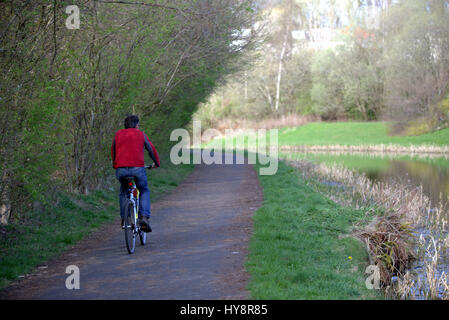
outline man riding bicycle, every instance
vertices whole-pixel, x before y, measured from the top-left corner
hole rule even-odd
[[[146,149],[156,168],[160,166],[160,162],[158,154],[155,148],[144,132],[139,130],[139,118],[135,115],[131,115],[126,118],[124,122],[125,129],[122,129],[116,132],[111,148],[111,153],[114,169],[116,169],[116,178],[120,181],[121,185],[119,198],[120,200],[120,214],[122,219],[121,226],[123,227],[126,198],[126,192],[128,188],[123,179],[126,177],[134,177],[136,186],[140,193],[139,204],[139,223],[143,231],[148,232],[152,231],[149,223],[150,215],[150,191],[148,186],[147,177],[144,164],[144,149]]]

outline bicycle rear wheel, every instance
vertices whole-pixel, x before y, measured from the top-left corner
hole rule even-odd
[[[136,238],[135,229],[136,222],[134,217],[134,208],[133,203],[129,202],[126,208],[127,208],[125,213],[124,224],[125,240],[127,249],[129,253],[130,254],[134,253],[135,247]]]
[[[145,245],[146,243],[146,237],[147,237],[145,232],[141,231],[139,231],[139,233],[140,241],[141,245]]]

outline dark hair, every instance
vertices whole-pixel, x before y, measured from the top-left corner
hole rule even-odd
[[[124,125],[126,129],[131,128],[136,128],[136,127],[139,122],[139,117],[136,115],[131,115],[126,118],[124,122]]]

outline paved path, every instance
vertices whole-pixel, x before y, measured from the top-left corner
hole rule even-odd
[[[262,194],[255,169],[250,165],[199,165],[189,177],[173,191],[158,202],[152,205],[152,217],[151,221],[153,232],[148,234],[148,242],[147,246],[136,245],[136,252],[132,255],[128,254],[125,247],[123,233],[117,223],[106,227],[100,232],[82,242],[21,282],[15,284],[0,294],[0,298],[7,299],[241,299],[249,298],[245,288],[248,278],[244,268],[252,225],[251,215],[261,204]],[[65,268],[69,265],[77,265],[80,270],[80,290],[68,290],[65,286],[66,275]]]

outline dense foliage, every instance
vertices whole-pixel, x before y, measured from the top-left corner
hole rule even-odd
[[[142,118],[141,126],[159,148],[166,148],[170,129],[186,125],[199,102],[203,101],[222,76],[234,70],[241,53],[253,45],[256,32],[253,27],[257,9],[252,0],[152,1],[106,1],[96,0],[44,1],[9,0],[0,2],[0,133],[0,216],[4,224],[10,216],[20,219],[20,212],[32,209],[32,204],[48,202],[58,190],[86,193],[93,189],[103,188],[112,174],[109,149],[114,132],[122,127],[124,116],[134,113]],[[66,13],[68,5],[78,5],[80,16],[80,29],[67,29],[66,20],[74,21],[70,11]],[[240,32],[252,28],[250,34]]]

